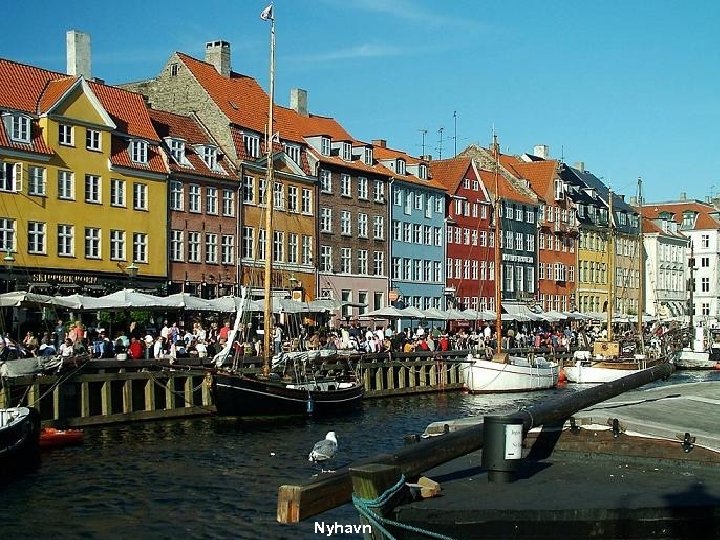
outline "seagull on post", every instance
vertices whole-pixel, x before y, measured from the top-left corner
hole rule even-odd
[[[335,457],[338,447],[337,437],[334,431],[330,431],[323,440],[316,442],[312,450],[309,454],[309,461],[313,462],[317,464],[322,464],[331,460]],[[335,471],[321,469],[321,472],[333,472]]]

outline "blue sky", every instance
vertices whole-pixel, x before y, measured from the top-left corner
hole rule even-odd
[[[720,41],[717,30],[720,19],[720,1],[627,0],[590,1],[476,0],[276,0],[276,102],[287,105],[290,88],[299,87],[308,90],[310,112],[336,117],[358,140],[387,139],[389,146],[414,154],[424,153],[447,158],[471,143],[488,144],[494,125],[503,151],[516,154],[532,150],[535,144],[549,144],[551,155],[572,164],[579,161],[617,191],[632,197],[640,176],[646,201],[678,199],[680,192],[697,199],[720,193],[720,106]],[[268,89],[269,24],[259,19],[265,0],[142,1],[130,0],[113,4],[75,0],[53,3],[44,0],[4,1],[4,20],[24,22],[5,25],[0,43],[0,57],[59,71],[65,71],[65,31],[75,29],[91,33],[93,74],[113,84],[155,76],[176,49],[202,59],[205,41],[221,39],[231,41],[233,70],[255,77]]]

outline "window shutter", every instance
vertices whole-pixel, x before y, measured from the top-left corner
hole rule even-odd
[[[22,177],[23,169],[23,163],[14,163],[14,191],[20,193],[23,191],[23,175]]]

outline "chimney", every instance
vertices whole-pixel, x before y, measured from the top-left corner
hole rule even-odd
[[[205,61],[214,66],[218,73],[225,77],[229,77],[231,69],[231,59],[230,42],[221,40],[206,42]]]
[[[377,146],[383,148],[387,148],[387,143],[385,139],[376,139],[371,141],[373,146]]]
[[[548,145],[544,145],[540,144],[542,145],[535,145],[534,148],[533,154],[537,157],[539,157],[543,159],[548,159],[550,155],[549,147]]]
[[[687,196],[686,192],[681,192],[680,195],[680,201],[685,201],[687,200]]]
[[[630,205],[634,207],[637,206],[638,206],[638,198],[635,196],[631,196],[630,199]]]
[[[574,168],[581,172],[585,172],[585,164],[583,161],[579,161],[574,164]]]
[[[290,92],[290,107],[297,112],[300,116],[308,117],[307,96],[307,91],[303,89],[297,88],[292,88]]]
[[[67,74],[75,76],[83,76],[87,81],[91,79],[91,47],[89,34],[73,30],[66,32],[66,46]]]

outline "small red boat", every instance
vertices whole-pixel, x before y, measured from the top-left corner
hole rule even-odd
[[[82,444],[84,437],[84,431],[81,429],[59,429],[51,427],[43,427],[41,430],[39,444],[41,448],[55,448],[64,446]]]

